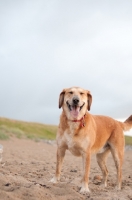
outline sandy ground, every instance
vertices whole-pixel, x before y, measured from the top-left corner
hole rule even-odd
[[[65,159],[63,166],[61,180],[59,184],[53,184],[48,181],[52,178],[55,171],[56,155],[56,144],[48,144],[44,142],[36,142],[29,140],[20,140],[15,138],[8,141],[0,141],[0,144],[4,145],[3,159],[0,165],[0,200],[88,200],[132,200],[132,150],[125,151],[125,158],[123,168],[123,183],[121,191],[115,191],[116,173],[115,167],[112,159],[110,155],[107,163],[109,171],[108,186],[105,190],[102,186],[98,176],[102,176],[100,170],[96,162],[95,156],[92,157],[90,175],[90,180],[89,187],[91,191],[90,196],[86,195],[82,195],[79,193],[81,174],[82,176],[82,167],[81,158],[74,157],[71,153],[67,151]]]

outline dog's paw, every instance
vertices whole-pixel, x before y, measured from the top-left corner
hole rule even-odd
[[[90,194],[90,192],[89,188],[81,187],[80,192],[81,194],[85,195]]]
[[[53,177],[49,182],[53,183],[57,183],[58,181],[59,180],[55,177]]]

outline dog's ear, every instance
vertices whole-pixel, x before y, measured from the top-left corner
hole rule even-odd
[[[60,94],[59,99],[59,108],[61,108],[63,104],[64,100],[65,90],[64,88],[63,90]]]
[[[88,110],[89,112],[92,102],[92,96],[90,92],[91,91],[87,91],[88,101]]]

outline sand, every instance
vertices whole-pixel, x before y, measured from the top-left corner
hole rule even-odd
[[[113,160],[110,155],[107,162],[109,172],[108,183],[108,187],[104,188],[101,184],[101,178],[102,174],[97,164],[95,156],[92,156],[91,165],[89,187],[91,192],[90,195],[82,195],[79,193],[80,185],[80,181],[82,173],[82,167],[81,158],[75,157],[71,153],[67,151],[64,162],[63,166],[61,179],[58,184],[53,184],[48,181],[53,177],[55,171],[56,157],[56,144],[48,144],[44,142],[37,142],[30,140],[25,140],[13,138],[8,141],[0,141],[0,142],[4,147],[3,155],[3,159],[0,165],[0,200],[88,200],[132,200],[132,150],[126,150],[123,168],[123,182],[121,191],[116,191],[115,187],[116,179],[116,171],[115,166]]]

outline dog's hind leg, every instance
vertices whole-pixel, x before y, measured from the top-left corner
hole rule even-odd
[[[122,168],[124,156],[124,149],[125,143],[123,131],[121,130],[120,126],[117,126],[117,128],[113,133],[113,137],[110,138],[109,141],[110,148],[115,164],[117,171],[117,185],[116,189],[119,190],[121,189],[122,177]]]
[[[102,152],[96,154],[97,161],[100,168],[102,172],[103,176],[103,182],[105,187],[107,187],[107,183],[108,171],[106,165],[106,160],[108,155],[110,151],[110,148],[108,144],[107,146],[103,148]]]
[[[114,159],[115,164],[117,171],[117,187],[116,188],[117,190],[121,190],[122,176],[122,170],[123,158],[124,152],[120,150],[120,151],[115,148],[111,148],[111,152]]]

